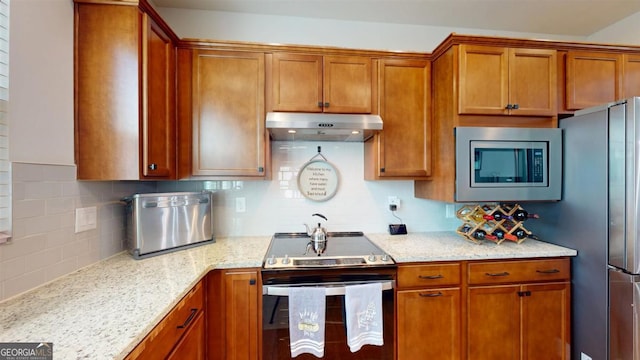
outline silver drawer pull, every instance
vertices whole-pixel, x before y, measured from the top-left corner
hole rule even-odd
[[[537,273],[546,274],[551,274],[558,273],[561,271],[557,269],[549,269],[547,270],[536,270]]]
[[[444,278],[444,276],[440,274],[436,275],[430,275],[426,276],[422,275],[417,276],[421,279],[431,280],[440,279]]]
[[[186,320],[182,325],[178,325],[177,328],[180,329],[186,328],[191,322],[195,316],[197,314],[198,310],[197,308],[192,308],[189,316]]]
[[[442,292],[439,292],[435,293],[425,293],[427,294],[419,293],[420,298],[421,297],[439,297],[443,296],[443,294]]]
[[[509,273],[505,271],[506,272],[496,273],[485,273],[485,275],[492,277],[499,277],[511,275]]]

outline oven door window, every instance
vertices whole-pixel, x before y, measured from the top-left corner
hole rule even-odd
[[[544,142],[521,142],[499,141],[470,141],[471,160],[471,187],[501,187],[510,186],[517,187],[548,186],[547,165],[547,150],[548,144]]]
[[[365,345],[357,353],[351,353],[347,344],[345,321],[345,314],[344,295],[328,296],[326,300],[325,335],[325,352],[324,359],[369,359],[392,360],[394,344],[393,291],[383,291],[383,300],[384,346]],[[291,359],[288,314],[288,297],[264,295],[263,300],[263,325],[262,329],[263,345],[263,360],[274,360]],[[295,360],[318,359],[314,356],[306,353],[296,356]]]

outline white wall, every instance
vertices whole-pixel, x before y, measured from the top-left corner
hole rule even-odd
[[[592,42],[601,43],[630,44],[628,45],[640,45],[640,11],[600,31],[595,33],[588,37],[588,41]]]
[[[74,161],[73,114],[73,4],[71,0],[20,0],[10,2],[10,91],[9,115],[10,156],[12,161],[17,162],[73,165]]]
[[[585,40],[582,37],[510,32],[460,28],[342,21],[336,20],[248,14],[168,8],[158,8],[158,11],[180,37],[192,38],[306,45],[332,46],[363,49],[392,50],[430,52],[451,33],[514,37],[519,38],[536,38],[560,40]]]

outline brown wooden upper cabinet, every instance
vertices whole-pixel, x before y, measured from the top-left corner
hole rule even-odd
[[[142,153],[142,170],[144,178],[160,178],[175,179],[176,167],[176,138],[175,93],[175,47],[168,35],[148,16],[143,16],[143,39],[146,39],[143,48],[143,81],[146,85],[143,89],[143,99],[148,99],[142,109]]]
[[[626,98],[634,96],[640,96],[640,54],[624,54],[623,57],[623,98]]]
[[[350,56],[314,55],[291,53],[274,53],[268,58],[271,62],[269,78],[271,84],[267,86],[270,92],[269,110],[273,111],[306,112],[350,113],[373,113],[374,80],[372,62],[371,57],[357,56]]]
[[[568,51],[566,55],[566,80],[565,84],[566,88],[566,104],[567,110],[577,110],[599,105],[617,100],[622,98],[622,54],[599,52],[577,51]]]
[[[492,115],[553,116],[557,115],[557,62],[555,50],[539,49],[509,48],[463,44],[459,46],[459,114]]]
[[[198,176],[249,178],[263,178],[267,175],[268,143],[265,129],[264,94],[265,61],[263,53],[204,50],[181,50],[179,54],[179,111],[181,133],[187,132],[183,139],[187,142],[191,141],[191,153],[189,158],[188,149],[184,150],[180,158],[185,164],[191,159],[190,174],[185,175]]]
[[[379,98],[380,114],[384,122],[383,130],[365,143],[365,179],[369,180],[388,179],[425,179],[431,174],[431,124],[430,120],[431,72],[430,62],[426,60],[382,59],[379,64]]]
[[[154,10],[141,8],[134,4],[85,3],[78,1],[75,5],[75,153],[78,180],[111,180],[174,179],[176,174],[175,107],[175,47],[173,40],[175,36],[159,17],[148,14]]]

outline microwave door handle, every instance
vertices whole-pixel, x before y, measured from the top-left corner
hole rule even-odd
[[[325,287],[326,291],[325,296],[341,296],[345,295],[346,287],[352,285],[375,283],[380,282],[382,286],[382,291],[394,289],[395,285],[395,280],[389,280],[387,281],[371,281],[348,283],[307,283],[300,286],[276,285],[263,285],[263,295],[276,296],[282,296],[287,297],[289,294],[289,289],[293,288],[297,288],[302,286],[307,287]]]

